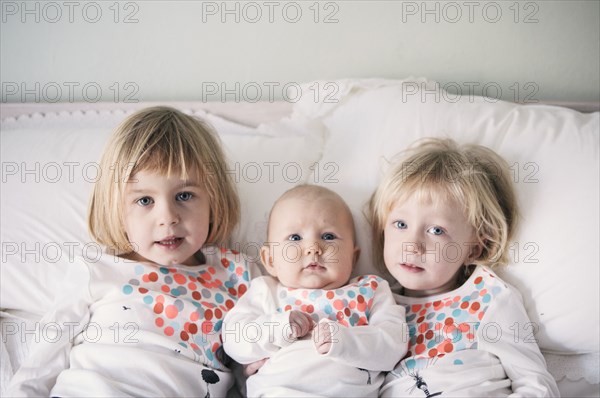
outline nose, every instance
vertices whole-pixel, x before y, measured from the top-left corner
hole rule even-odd
[[[166,203],[158,209],[158,224],[161,226],[174,225],[179,223],[180,219],[179,214],[174,204]]]
[[[308,246],[305,251],[306,251],[306,255],[319,255],[319,256],[323,254],[323,249],[319,243],[320,242],[314,242],[314,243]]]

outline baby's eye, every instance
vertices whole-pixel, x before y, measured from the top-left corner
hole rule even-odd
[[[321,237],[322,239],[327,241],[328,240],[332,240],[336,239],[336,236],[332,233],[323,233]]]
[[[190,200],[193,196],[194,195],[190,192],[181,192],[176,195],[176,199],[180,201],[186,201]]]
[[[288,237],[288,240],[293,241],[297,241],[302,240],[301,236],[298,234],[293,234]]]
[[[401,229],[406,229],[408,224],[403,221],[395,221],[393,224],[396,228]]]
[[[433,234],[436,235],[441,235],[445,232],[444,231],[441,227],[434,226],[429,229],[428,232]]]
[[[153,199],[149,197],[143,197],[139,199],[138,199],[136,203],[142,206],[147,206],[153,203],[154,203]]]

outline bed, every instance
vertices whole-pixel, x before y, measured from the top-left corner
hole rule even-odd
[[[265,237],[267,214],[275,198],[291,186],[304,182],[328,186],[346,199],[355,217],[362,254],[354,274],[373,273],[368,225],[363,215],[364,205],[392,156],[418,138],[426,136],[449,136],[460,142],[474,142],[491,147],[508,160],[524,218],[517,237],[511,246],[511,264],[498,273],[521,291],[532,323],[527,328],[537,340],[564,397],[600,397],[600,325],[599,190],[600,112],[589,106],[582,112],[562,106],[538,104],[517,104],[481,97],[447,95],[433,82],[418,77],[401,80],[372,79],[309,83],[295,101],[244,103],[166,103],[207,120],[219,133],[229,156],[242,203],[242,222],[232,238],[231,246],[245,253],[247,259],[258,262],[258,250]],[[1,383],[2,391],[27,353],[28,343],[43,336],[43,330],[35,332],[35,323],[51,303],[75,254],[83,252],[92,257],[100,248],[87,235],[85,218],[88,196],[97,171],[96,163],[109,133],[128,114],[151,103],[72,103],[64,104],[2,104],[1,144],[2,166],[1,211]]]

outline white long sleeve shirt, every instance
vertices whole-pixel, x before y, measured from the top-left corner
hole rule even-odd
[[[220,331],[225,314],[247,289],[250,277],[246,262],[240,254],[211,246],[202,250],[206,260],[206,265],[164,267],[146,263],[139,263],[105,255],[98,262],[82,261],[72,265],[66,283],[58,293],[57,305],[40,322],[40,342],[33,345],[28,356],[11,381],[8,391],[9,396],[107,397],[142,396],[225,396],[233,383],[233,376],[222,360]]]
[[[392,373],[388,373],[381,391],[381,397],[435,397],[559,397],[559,392],[555,381],[549,373],[534,336],[537,326],[530,321],[523,305],[519,292],[501,280],[488,268],[479,266],[465,283],[455,290],[435,296],[418,298],[395,295],[396,301],[405,307],[410,336],[409,351]]]
[[[245,364],[265,358],[270,358],[256,374],[247,379],[247,392],[249,397],[264,396],[376,396],[383,379],[383,371],[390,371],[405,353],[407,345],[407,331],[403,306],[396,305],[386,280],[374,276],[364,276],[351,280],[347,286],[331,290],[285,288],[273,277],[262,277],[254,279],[249,290],[226,316],[222,333],[225,351],[236,361]],[[328,354],[319,354],[315,347],[312,333],[298,340],[292,339],[289,318],[290,310],[299,310],[311,315],[315,322],[327,322],[333,334],[333,342]]]

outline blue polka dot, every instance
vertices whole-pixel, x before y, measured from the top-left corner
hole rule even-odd
[[[216,322],[213,327],[214,331],[217,332],[221,330],[222,324],[222,320],[220,320]]]
[[[152,296],[148,295],[144,297],[143,300],[145,304],[152,304],[154,300]]]
[[[179,290],[175,288],[176,289],[171,289],[170,293],[171,295],[176,297],[180,295],[180,294]]]
[[[159,270],[162,274],[168,274],[169,272],[168,268],[164,267],[160,267]]]
[[[123,290],[122,288],[124,294],[131,294],[133,291],[133,287],[129,285],[127,285],[123,286]]]
[[[144,271],[144,267],[141,265],[137,265],[136,267],[135,265],[134,271],[136,275],[139,275],[143,273]]]
[[[416,361],[414,359],[410,359],[406,361],[406,365],[408,369],[413,369],[416,365]]]
[[[444,313],[439,313],[436,319],[436,320],[441,321],[445,319],[446,318],[446,314]],[[407,319],[408,321],[408,318]]]
[[[224,300],[224,299],[221,293],[216,293],[215,297],[215,301],[218,303],[222,303]]]
[[[457,360],[454,360],[453,364],[456,365],[463,365],[463,361],[459,359],[455,359]]]
[[[452,311],[452,316],[455,317],[459,317],[463,311],[460,309],[456,309]]]
[[[348,295],[350,298],[354,298],[356,295],[354,291],[350,290],[348,293]]]
[[[488,294],[485,294],[482,298],[482,302],[485,303],[486,303],[490,302],[491,298],[492,297]]]

